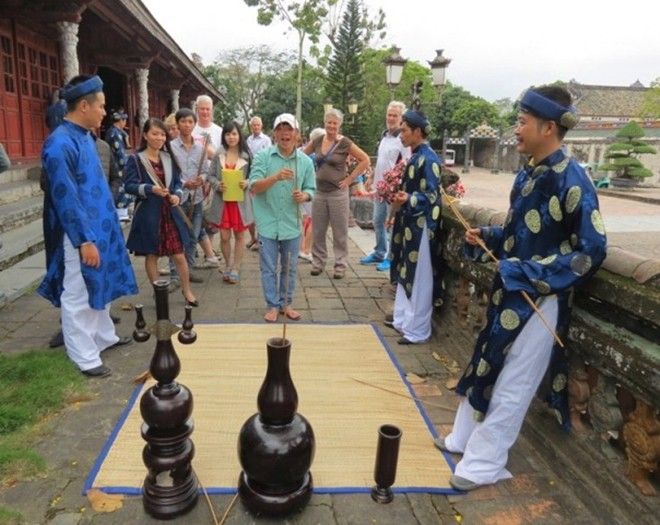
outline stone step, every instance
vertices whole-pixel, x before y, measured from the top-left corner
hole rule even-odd
[[[9,183],[30,180],[39,180],[41,168],[39,163],[32,163],[28,164],[24,164],[14,165],[7,171],[0,173],[0,187],[2,187]]]
[[[42,221],[40,217],[22,226],[13,229],[2,234],[2,248],[0,248],[0,270],[4,276],[6,270],[26,258],[43,249],[43,238]],[[45,266],[45,259],[42,263],[42,267]]]
[[[0,271],[0,308],[6,304],[15,300],[34,289],[37,284],[42,280],[45,274],[45,252],[43,250],[21,260],[16,264],[7,269]]]
[[[0,233],[4,233],[38,219],[41,218],[43,210],[43,195],[39,195],[32,197],[23,199],[8,204],[0,205]]]
[[[0,187],[0,205],[6,204],[19,201],[22,199],[33,197],[42,193],[38,180],[26,179],[7,183],[1,186]]]

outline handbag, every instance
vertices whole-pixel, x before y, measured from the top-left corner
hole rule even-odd
[[[212,194],[214,193],[212,188],[209,188],[209,191],[205,194],[203,199],[202,202],[202,207],[203,211],[207,211],[211,206],[213,202],[214,195]]]

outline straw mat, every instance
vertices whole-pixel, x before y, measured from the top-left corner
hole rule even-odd
[[[372,487],[378,428],[384,424],[394,424],[402,430],[398,467],[394,489],[400,492],[451,492],[448,480],[451,473],[450,459],[433,447],[432,438],[435,433],[420,404],[412,399],[410,389],[399,366],[375,327],[367,324],[326,325],[320,324],[287,325],[287,338],[292,341],[291,374],[299,396],[298,411],[310,421],[316,437],[316,454],[311,468],[316,492],[363,492]],[[182,365],[178,381],[191,389],[194,399],[194,431],[191,437],[196,449],[193,465],[201,482],[210,493],[234,492],[241,469],[237,455],[237,439],[239,431],[246,419],[256,412],[256,396],[265,375],[267,360],[265,343],[269,337],[281,337],[281,327],[255,324],[197,324],[198,339],[195,344],[187,346],[174,343]],[[145,444],[140,435],[139,399],[144,389],[152,385],[152,381],[136,389],[87,480],[85,488],[101,488],[107,492],[139,494],[146,472],[141,453]]]

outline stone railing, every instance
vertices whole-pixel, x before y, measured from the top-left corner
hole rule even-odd
[[[623,447],[627,458],[626,474],[645,495],[655,494],[655,490],[648,478],[650,473],[657,470],[660,453],[660,422],[658,415],[660,402],[660,261],[644,259],[637,255],[617,248],[610,248],[603,266],[584,286],[577,290],[567,345],[571,354],[571,372],[569,378],[569,399],[574,433],[594,431],[606,436],[614,436]],[[495,271],[495,263],[483,264],[473,263],[462,256],[464,230],[449,209],[444,207],[444,256],[449,270],[450,295],[464,321],[481,325],[485,317],[486,299]],[[457,208],[469,222],[475,226],[501,224],[506,214],[458,203]]]

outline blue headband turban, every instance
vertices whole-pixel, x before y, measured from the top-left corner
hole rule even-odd
[[[72,102],[84,96],[102,91],[103,87],[103,82],[99,76],[96,75],[78,84],[74,85],[68,84],[63,87],[60,92],[60,96],[68,103]]]
[[[421,128],[428,135],[430,132],[430,124],[428,120],[424,115],[417,111],[412,109],[408,109],[402,117],[402,120],[415,127]]]
[[[571,105],[567,107],[545,97],[530,89],[524,95],[519,104],[521,111],[529,112],[543,119],[553,121],[568,129],[573,128],[577,123],[577,112],[575,107]]]

